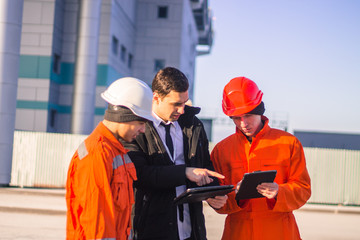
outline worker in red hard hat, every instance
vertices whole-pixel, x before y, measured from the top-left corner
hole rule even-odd
[[[262,98],[263,94],[259,89],[255,82],[245,77],[238,77],[231,80],[224,88],[222,105],[224,113],[231,118],[236,126],[236,132],[223,140],[216,145],[211,153],[211,157],[215,170],[226,177],[219,180],[222,185],[236,185],[236,191],[229,194],[226,204],[216,211],[222,214],[227,214],[222,240],[244,239],[251,240],[277,240],[288,239],[294,240],[301,239],[299,231],[292,211],[297,209],[304,205],[311,195],[310,179],[307,169],[302,145],[296,137],[284,131],[270,127],[268,118],[264,117],[265,108]],[[249,172],[275,170],[277,174],[273,183],[260,183],[255,190],[263,197],[246,199],[236,201],[235,195],[241,185],[244,174]]]

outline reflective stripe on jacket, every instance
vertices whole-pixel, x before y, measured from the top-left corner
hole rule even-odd
[[[136,173],[134,165],[127,154],[123,146],[101,122],[95,129],[79,147],[75,153],[70,163],[68,173],[66,187],[67,217],[67,239],[117,239],[124,240],[131,239],[131,223],[130,219],[131,215],[131,208],[134,201],[132,181],[136,180]]]
[[[262,170],[277,170],[275,182],[279,184],[279,191],[276,200],[272,199],[261,198],[242,201],[239,208],[235,200],[235,192],[230,193],[226,204],[217,212],[228,215],[226,219],[222,240],[244,239],[251,240],[279,240],[286,239],[293,240],[300,239],[298,228],[292,211],[299,208],[304,205],[311,195],[310,180],[306,166],[305,158],[302,146],[298,139],[292,135],[283,131],[270,128],[266,117],[261,117],[265,124],[262,130],[253,138],[252,145],[240,130],[218,143],[212,151],[211,156],[215,170],[225,176],[225,179],[220,181],[222,185],[226,185],[231,184],[236,185],[242,178],[244,173]]]

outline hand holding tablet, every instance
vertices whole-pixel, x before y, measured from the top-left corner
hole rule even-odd
[[[266,195],[267,189],[271,189],[271,185],[267,186],[266,184],[260,185],[263,183],[273,183],[277,172],[276,170],[272,170],[268,171],[258,171],[250,173],[245,173],[238,191],[236,194],[235,198],[237,201],[243,199],[260,198],[265,196],[271,198],[271,194],[268,196]],[[201,201],[212,197],[225,195],[234,190],[232,185],[225,185],[223,186],[216,186],[204,187],[190,188],[174,199],[174,204],[179,204],[193,202]],[[260,190],[263,194],[259,193]]]
[[[233,191],[233,185],[223,185],[221,186],[212,186],[202,187],[190,188],[174,199],[174,204],[179,204],[193,202],[197,202],[208,199],[208,198],[212,198],[216,196],[222,196],[227,194]]]
[[[265,196],[259,193],[257,188],[259,184],[266,183],[273,183],[274,180],[277,172],[276,170],[271,170],[269,171],[258,171],[250,173],[245,173],[238,191],[235,198],[237,201],[243,199],[260,198]],[[266,188],[260,186],[260,191],[262,191]]]

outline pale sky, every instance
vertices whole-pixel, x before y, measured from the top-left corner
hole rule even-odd
[[[221,107],[222,91],[227,82],[234,77],[245,76],[256,82],[264,94],[263,100],[266,108],[265,115],[270,117],[275,114],[281,114],[286,116],[290,133],[294,130],[329,132],[352,133],[360,134],[360,0],[209,0],[209,6],[213,12],[214,42],[211,54],[197,58],[194,104],[202,108],[204,114],[209,113],[224,117]]]

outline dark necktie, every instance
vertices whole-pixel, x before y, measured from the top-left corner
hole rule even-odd
[[[164,126],[166,132],[165,137],[165,141],[168,148],[172,157],[173,157],[173,153],[174,149],[172,139],[170,133],[171,124],[168,124],[168,125],[163,122],[161,122],[161,125]],[[182,223],[184,219],[184,215],[183,213],[184,209],[182,204],[180,204],[178,205],[179,211],[179,218]]]
[[[172,158],[173,156],[174,150],[173,143],[170,133],[171,124],[166,125],[165,123],[161,122],[161,125],[164,126],[166,133],[165,138],[166,144],[168,148],[171,155]]]

